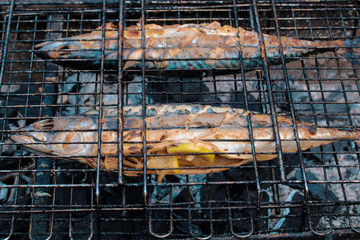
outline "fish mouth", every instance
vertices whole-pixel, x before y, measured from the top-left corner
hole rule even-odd
[[[9,139],[16,143],[23,144],[40,143],[44,143],[46,142],[34,136],[27,132],[19,132],[19,133],[11,135]]]
[[[31,134],[27,132],[19,132],[19,133],[11,135],[10,136],[10,140],[17,144],[21,145],[27,149],[38,154],[52,154],[53,150],[42,140]]]
[[[73,121],[73,119],[63,119],[63,121],[56,121],[56,119],[45,119],[34,123],[26,127],[20,129],[15,133],[10,136],[10,140],[17,144],[21,145],[37,153],[48,154],[48,155],[67,156],[78,154],[80,152],[84,150],[84,144],[80,144],[84,141],[82,134],[78,132],[68,131],[65,130],[67,125]]]
[[[51,59],[50,54],[49,56],[49,52],[45,51],[43,51],[40,49],[38,50],[36,50],[35,53],[37,56],[43,59]]]

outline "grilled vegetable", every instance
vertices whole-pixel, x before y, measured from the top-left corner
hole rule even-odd
[[[143,167],[143,151],[146,151],[148,173],[157,174],[160,182],[164,175],[179,174],[201,174],[221,171],[253,161],[252,147],[249,135],[248,121],[252,122],[252,135],[256,160],[261,161],[277,158],[273,127],[271,116],[227,107],[215,107],[196,105],[161,105],[147,107],[146,130],[146,145],[143,147],[143,137],[145,133],[142,129],[143,121],[140,116],[141,106],[124,108],[123,137],[122,149],[125,156],[122,162],[127,176],[141,175]],[[11,140],[35,151],[51,155],[63,156],[89,165],[93,168],[97,168],[98,144],[98,118],[95,112],[89,112],[81,116],[71,116],[57,117],[40,121],[21,129],[18,133],[11,135]],[[359,140],[360,132],[356,130],[349,131],[332,128],[319,127],[305,122],[296,122],[296,129],[298,134],[301,151],[311,148],[341,140]],[[118,169],[117,157],[119,136],[117,110],[105,112],[106,116],[101,118],[102,130],[100,151],[101,159],[99,167],[109,169]],[[281,141],[281,148],[283,152],[289,153],[298,152],[292,120],[280,115],[277,119]]]
[[[125,28],[122,39],[123,45],[123,51],[124,69],[141,69],[143,52],[145,56],[145,68],[150,69],[181,70],[196,69],[200,70],[225,69],[240,69],[241,58],[246,68],[262,65],[265,52],[270,64],[281,64],[280,41],[276,36],[264,34],[265,51],[262,51],[261,46],[257,32],[246,30],[240,27],[236,28],[227,25],[222,26],[217,22],[211,23],[160,26],[155,24],[145,24],[145,42],[143,51],[141,27],[135,25]],[[98,29],[89,33],[68,38],[60,39],[54,42],[45,42],[36,46],[36,55],[46,59],[54,59],[58,63],[69,67],[86,69],[91,68],[99,69],[101,60],[102,30],[100,26]],[[315,52],[336,51],[340,54],[354,63],[359,64],[359,51],[352,49],[359,46],[360,42],[359,38],[349,41],[338,40],[329,42],[323,41],[309,41],[286,37],[281,37],[281,44],[286,61],[296,60],[296,57]],[[105,25],[104,56],[105,66],[117,69],[118,65],[119,39],[119,29],[111,23]]]

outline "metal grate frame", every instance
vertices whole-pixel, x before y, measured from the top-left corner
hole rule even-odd
[[[266,63],[250,70],[243,66],[234,73],[219,71],[210,76],[187,75],[175,76],[159,76],[159,70],[123,70],[122,48],[119,48],[118,69],[106,69],[103,61],[99,70],[76,70],[55,65],[52,60],[39,59],[34,53],[35,45],[42,42],[82,34],[100,27],[105,37],[104,23],[113,22],[119,25],[119,46],[124,27],[139,23],[143,30],[145,24],[154,23],[161,25],[214,22],[256,31],[262,40],[264,33],[280,36],[289,36],[303,39],[327,41],[341,39],[353,39],[360,35],[360,7],[357,1],[216,1],[186,1],[150,0],[62,2],[20,1],[0,2],[0,49],[0,104],[0,237],[6,239],[21,239],[27,237],[34,239],[100,238],[109,239],[136,239],[166,237],[173,239],[194,238],[228,239],[242,237],[253,239],[307,239],[332,237],[336,239],[358,239],[360,230],[359,171],[360,150],[355,143],[349,141],[336,143],[293,154],[283,153],[279,147],[277,159],[265,162],[254,162],[220,173],[197,176],[167,176],[163,183],[157,183],[155,176],[145,174],[140,177],[125,177],[121,163],[118,171],[111,172],[100,169],[92,169],[82,164],[66,161],[60,157],[48,157],[30,153],[8,140],[8,135],[17,131],[18,127],[54,116],[77,115],[91,108],[97,108],[100,117],[106,107],[116,107],[122,119],[121,109],[126,105],[146,105],[156,103],[196,103],[236,107],[271,114],[274,124],[274,134],[278,144],[279,134],[276,116],[289,116],[293,121],[300,120],[324,126],[352,129],[360,127],[360,101],[359,68],[336,54],[329,52],[310,55],[285,64],[286,56],[280,56],[283,64],[271,66]],[[106,48],[102,38],[102,57]],[[123,154],[120,150],[117,157],[123,159]],[[118,144],[119,150],[123,141],[121,137]],[[145,107],[141,117],[146,118]],[[103,131],[99,123],[98,134]]]

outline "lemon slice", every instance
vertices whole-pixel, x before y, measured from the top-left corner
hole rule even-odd
[[[147,167],[150,168],[161,168],[168,169],[166,168],[171,168],[173,169],[165,170],[157,170],[160,171],[164,171],[175,172],[172,174],[179,174],[179,165],[178,160],[176,156],[158,156],[154,157],[148,157],[147,160]]]
[[[183,143],[176,146],[167,148],[167,152],[171,154],[179,154],[204,153],[212,153],[212,151],[202,146],[196,145],[193,143]],[[184,160],[187,161],[191,161],[194,166],[210,166],[214,163],[215,159],[215,155],[213,154],[205,154],[203,155],[192,155],[192,157],[185,157]]]
[[[162,170],[154,170],[157,172],[158,178],[158,182],[161,182],[164,176],[168,174],[178,174],[180,173],[178,160],[176,156],[158,156],[154,157],[148,157],[147,160],[147,167],[150,168],[165,168]],[[167,170],[165,169],[170,168],[172,169]]]

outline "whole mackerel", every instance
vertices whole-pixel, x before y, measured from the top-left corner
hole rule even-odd
[[[335,51],[356,64],[360,64],[358,60],[360,53],[359,49],[360,39],[328,41],[310,41],[287,37],[281,37],[281,41],[275,36],[264,34],[264,43],[265,49],[261,48],[258,33],[254,31],[248,31],[240,27],[236,28],[227,25],[222,26],[217,22],[210,23],[175,25],[168,25],[162,26],[154,24],[148,24],[144,26],[145,38],[144,46],[142,46],[142,29],[137,25],[126,27],[122,37],[119,41],[119,28],[110,22],[105,25],[104,54],[104,63],[106,67],[118,69],[119,42],[123,44],[123,69],[141,69],[143,53],[145,58],[145,69],[181,70],[203,70],[240,69],[242,61],[246,69],[262,65],[265,52],[269,64],[281,64],[280,42],[286,61],[297,60],[299,56],[303,56],[311,53],[329,51]],[[36,54],[42,58],[55,60],[59,64],[72,68],[91,69],[99,69],[102,55],[101,51],[102,41],[102,28],[98,27],[95,31],[77,36],[41,43],[36,46]]]
[[[97,167],[97,156],[100,154],[100,167],[108,169],[118,169],[118,143],[121,128],[123,131],[123,143],[120,147],[125,157],[121,160],[125,170],[125,175],[134,176],[141,174],[143,169],[143,155],[146,150],[148,174],[157,174],[160,182],[165,175],[184,174],[202,174],[223,171],[235,166],[239,166],[253,161],[252,146],[249,135],[249,129],[248,120],[252,125],[251,133],[255,151],[255,160],[262,161],[273,159],[277,157],[277,146],[274,136],[273,124],[270,115],[263,114],[227,107],[215,107],[200,105],[166,105],[146,106],[147,117],[142,121],[141,114],[141,106],[124,107],[124,123],[117,117],[117,110],[106,111],[101,120],[102,127],[100,153],[98,152],[98,117],[95,112],[89,112],[81,116],[69,116],[57,117],[40,121],[23,128],[17,133],[10,136],[11,140],[34,151],[51,155],[61,156],[81,162],[95,168]],[[360,132],[356,130],[340,130],[335,128],[321,127],[303,122],[296,122],[296,127],[290,118],[277,116],[282,153],[297,153],[298,148],[294,132],[295,127],[298,134],[300,149],[304,150],[342,140],[354,140],[358,143]],[[146,144],[143,146],[143,137],[146,133]],[[146,132],[141,128],[146,121]]]

